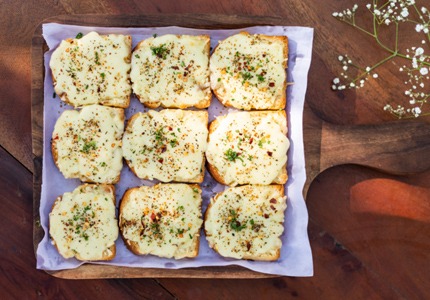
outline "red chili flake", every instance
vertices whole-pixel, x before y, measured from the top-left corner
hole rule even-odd
[[[270,207],[272,210],[276,210],[276,208],[272,205],[270,205]]]
[[[248,241],[246,242],[247,250],[248,251],[249,251],[251,247],[251,243]]]
[[[156,218],[156,216],[154,212],[153,211],[151,215],[151,219],[153,222]]]
[[[267,153],[271,158],[273,153],[271,151],[267,151]]]
[[[177,66],[172,66],[171,68],[175,70],[178,70],[180,68]]]
[[[163,163],[164,159],[162,158],[158,159],[159,164],[160,163]]]
[[[169,131],[172,131],[173,129],[170,125],[168,128]]]
[[[249,143],[252,144],[253,142],[253,138],[250,138]]]
[[[188,72],[184,72],[183,76],[186,77],[188,74]]]
[[[277,200],[275,198],[271,198],[273,199],[270,199],[270,203],[275,204],[277,203]]]
[[[268,219],[269,217],[269,215],[268,214],[264,214],[264,218]]]
[[[270,82],[269,85],[269,87],[274,87],[275,83],[274,82]]]
[[[166,150],[166,146],[162,146],[161,149],[161,153],[164,153]]]

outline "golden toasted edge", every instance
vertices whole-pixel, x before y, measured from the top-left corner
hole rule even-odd
[[[279,259],[280,255],[280,248],[276,250],[275,255],[267,254],[263,254],[259,256],[248,255],[244,255],[241,259],[246,260],[269,261],[275,261]],[[216,194],[211,200],[204,214],[204,219],[203,226],[204,232],[206,237],[211,236],[206,230],[205,225],[209,215],[210,211],[218,198],[222,196],[226,190]],[[285,196],[284,185],[273,184],[268,186],[278,190],[280,192],[281,196]],[[207,240],[210,248],[211,248],[220,255],[223,256],[219,252],[217,244],[213,244]],[[258,186],[264,186],[262,185],[253,185],[258,188]],[[229,187],[232,188],[241,188],[239,187]]]
[[[116,202],[115,187],[114,185],[106,184],[91,184],[85,183],[81,185],[76,188],[85,188],[89,186],[98,186],[103,188],[106,192],[110,192],[112,195],[113,205],[116,206]],[[114,259],[116,255],[116,246],[115,241],[113,244],[104,251],[102,257],[98,259],[90,260],[93,261],[108,261]],[[59,204],[62,200],[63,196],[58,196],[54,202],[51,208],[51,212],[54,210],[55,206]],[[49,234],[50,237],[53,243],[53,244],[61,256],[65,257],[64,256],[60,251],[54,238]],[[78,254],[80,253],[75,253],[74,257],[78,260],[85,261],[87,261]],[[51,227],[50,218],[49,219],[49,228]]]
[[[169,182],[175,183],[202,183],[204,179],[206,160],[204,153],[203,152],[203,156],[201,170],[200,174],[195,177],[188,180],[183,180],[176,178]],[[134,114],[128,121],[125,129],[124,132],[128,130],[129,128],[129,132],[132,132],[132,128],[133,124],[139,116],[146,114],[148,113],[144,113],[138,112],[138,113]],[[149,180],[149,178],[147,177],[139,177],[134,167],[133,163],[128,160],[124,158],[125,161],[130,170],[134,173],[135,176],[141,179],[145,180]],[[205,123],[208,124],[208,113],[205,109],[204,111],[188,111],[186,112],[191,112],[199,114],[204,114],[205,118]]]
[[[122,213],[126,204],[130,201],[130,197],[132,193],[136,190],[139,190],[140,187],[133,187],[135,188],[131,188],[127,189],[122,198],[120,201],[118,222],[119,226],[119,231],[122,238],[126,247],[133,253],[137,255],[143,254],[139,252],[139,248],[138,243],[127,239],[123,234],[123,230]]]
[[[284,59],[283,64],[285,70],[288,66],[288,37],[284,36],[273,36],[261,34],[256,34],[260,37],[266,40],[270,41],[281,42],[283,45],[283,55]],[[249,111],[250,110],[258,110],[262,108],[256,107],[252,107],[249,109],[238,106],[236,102],[231,102],[228,98],[224,98],[218,93],[218,89],[213,89],[211,84],[211,89],[214,94],[219,101],[225,106],[230,107],[241,109]],[[286,105],[287,99],[287,95],[286,91],[287,87],[287,74],[286,79],[283,83],[283,90],[285,91],[282,98],[275,102],[273,106],[266,109],[273,110],[284,109]],[[243,31],[237,34],[251,36],[249,32]],[[219,43],[214,49],[211,56],[215,53],[219,45]]]
[[[56,86],[57,81],[54,74],[50,67],[50,72],[53,83],[55,93],[59,96],[60,100],[73,107],[78,108],[84,105],[77,104],[71,101],[68,97],[67,93],[57,93]],[[111,107],[122,108],[128,108],[130,103],[131,95],[128,95],[128,97],[124,98],[122,102],[115,104],[108,100],[98,102],[92,104],[98,104]],[[131,60],[131,56],[132,50],[131,48],[132,44],[132,35],[123,35],[124,37],[125,43],[129,50],[129,55],[125,59],[126,62],[130,64]],[[69,43],[73,42],[74,38],[69,38],[64,40],[65,42]],[[117,34],[111,34],[109,35],[120,36]],[[90,103],[85,105],[91,105]],[[128,74],[129,77],[130,70]],[[130,86],[131,89],[131,83]],[[102,36],[104,35],[99,35]]]
[[[209,86],[209,91],[203,99],[194,105],[179,104],[175,105],[167,105],[167,106],[159,101],[154,102],[150,102],[145,99],[138,94],[133,91],[137,99],[146,107],[153,109],[160,107],[169,109],[184,109],[193,107],[198,109],[202,109],[207,108],[210,106],[212,98],[212,94]],[[208,64],[207,68],[209,68],[210,48],[210,35],[191,35],[194,37],[209,41],[207,42],[204,51],[208,58]],[[143,43],[147,40],[141,40],[135,47],[132,51],[133,53],[141,48]],[[208,77],[207,79],[210,84],[210,72],[208,72]],[[180,34],[176,36],[181,36]]]
[[[210,164],[206,158],[207,164],[207,168],[212,177],[219,183],[225,185],[230,185],[224,179],[224,177],[214,165]],[[247,111],[246,113],[259,116],[270,114],[279,114],[279,117],[286,119],[287,117],[285,110],[267,110],[263,111]],[[279,175],[275,178],[271,184],[284,184],[288,181],[287,162],[280,171]],[[209,125],[209,129],[208,142],[210,142],[210,138],[212,133],[217,129],[221,121],[226,118],[227,115],[223,115],[218,117],[212,121]]]
[[[123,234],[122,215],[124,208],[128,201],[130,201],[130,196],[134,191],[138,191],[141,187],[136,187],[127,189],[122,198],[120,202],[119,211],[119,218],[118,216],[119,228],[120,234],[122,238],[127,249],[136,255],[146,255],[146,253],[140,252],[140,248],[138,243],[127,239]],[[199,252],[200,238],[199,232],[193,237],[194,247],[192,252],[188,253],[184,258],[192,258],[197,256]],[[192,188],[196,188],[202,193],[201,187],[197,184],[181,183],[187,185]],[[164,183],[159,183],[151,188],[156,188],[161,185],[167,185]],[[200,201],[199,208],[201,210],[202,201]],[[168,184],[177,184],[175,183],[167,183]]]

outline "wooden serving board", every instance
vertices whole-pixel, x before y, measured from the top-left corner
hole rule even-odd
[[[319,119],[305,102],[303,127],[307,178],[303,193],[306,197],[310,185],[317,175],[331,167],[343,164],[359,164],[394,174],[407,174],[420,172],[430,169],[430,125],[418,122],[392,122],[379,125],[369,125],[337,126]],[[152,15],[124,16],[86,15],[60,16],[47,19],[36,28],[32,41],[32,140],[34,168],[33,205],[34,226],[33,231],[33,242],[35,251],[44,234],[39,222],[39,211],[42,171],[43,147],[43,90],[44,74],[43,55],[47,48],[42,35],[42,24],[53,22],[76,25],[111,27],[138,27],[175,26],[212,29],[228,29],[259,25],[287,25],[283,19],[274,17],[254,17],[215,15]],[[134,268],[86,264],[76,269],[47,272],[56,277],[74,279],[109,278],[137,278],[148,277],[152,278],[171,277],[204,278],[265,278],[274,276],[255,272],[238,266],[212,267],[204,267],[173,270],[149,268]]]

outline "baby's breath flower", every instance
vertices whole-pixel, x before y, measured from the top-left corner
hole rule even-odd
[[[416,117],[422,115],[422,110],[430,97],[430,91],[425,90],[425,81],[430,80],[430,57],[423,48],[430,43],[430,11],[425,7],[417,7],[416,0],[374,0],[364,6],[373,15],[373,30],[369,31],[366,26],[362,26],[357,22],[355,14],[359,7],[355,3],[351,9],[346,9],[340,12],[334,12],[333,16],[339,20],[348,24],[356,28],[374,38],[376,42],[382,49],[388,53],[384,59],[369,66],[362,67],[352,62],[351,58],[346,54],[338,56],[338,60],[342,68],[342,72],[339,77],[334,78],[331,85],[332,89],[339,91],[353,88],[357,89],[362,88],[367,80],[380,78],[378,74],[374,72],[375,70],[394,58],[399,58],[410,61],[398,69],[408,79],[404,81],[406,89],[404,93],[408,100],[411,107],[407,108],[400,105],[394,106],[387,104],[383,107],[384,110],[400,118],[410,115]],[[400,45],[405,44],[398,41],[401,37],[410,35],[399,34],[400,25],[405,22],[411,23],[414,33],[422,34],[424,38],[418,47],[414,46],[403,50]],[[381,38],[382,34],[378,32],[381,25],[388,26],[396,26],[394,31],[396,36],[390,40],[396,41],[394,45],[385,44]],[[358,74],[352,70],[358,70]]]

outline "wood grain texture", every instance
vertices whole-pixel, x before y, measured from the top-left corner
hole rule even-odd
[[[427,299],[430,295],[429,291],[423,287],[430,285],[430,278],[428,270],[430,269],[430,244],[429,240],[430,224],[430,188],[427,183],[430,178],[429,170],[419,175],[406,177],[395,177],[368,170],[363,173],[363,168],[356,166],[341,166],[327,171],[314,182],[309,192],[312,201],[308,201],[309,213],[312,217],[313,222],[331,234],[338,242],[341,247],[346,249],[355,256],[362,266],[382,279],[398,293],[398,298],[417,299]],[[337,175],[340,173],[350,175],[341,178]],[[339,187],[333,190],[332,186]]]

